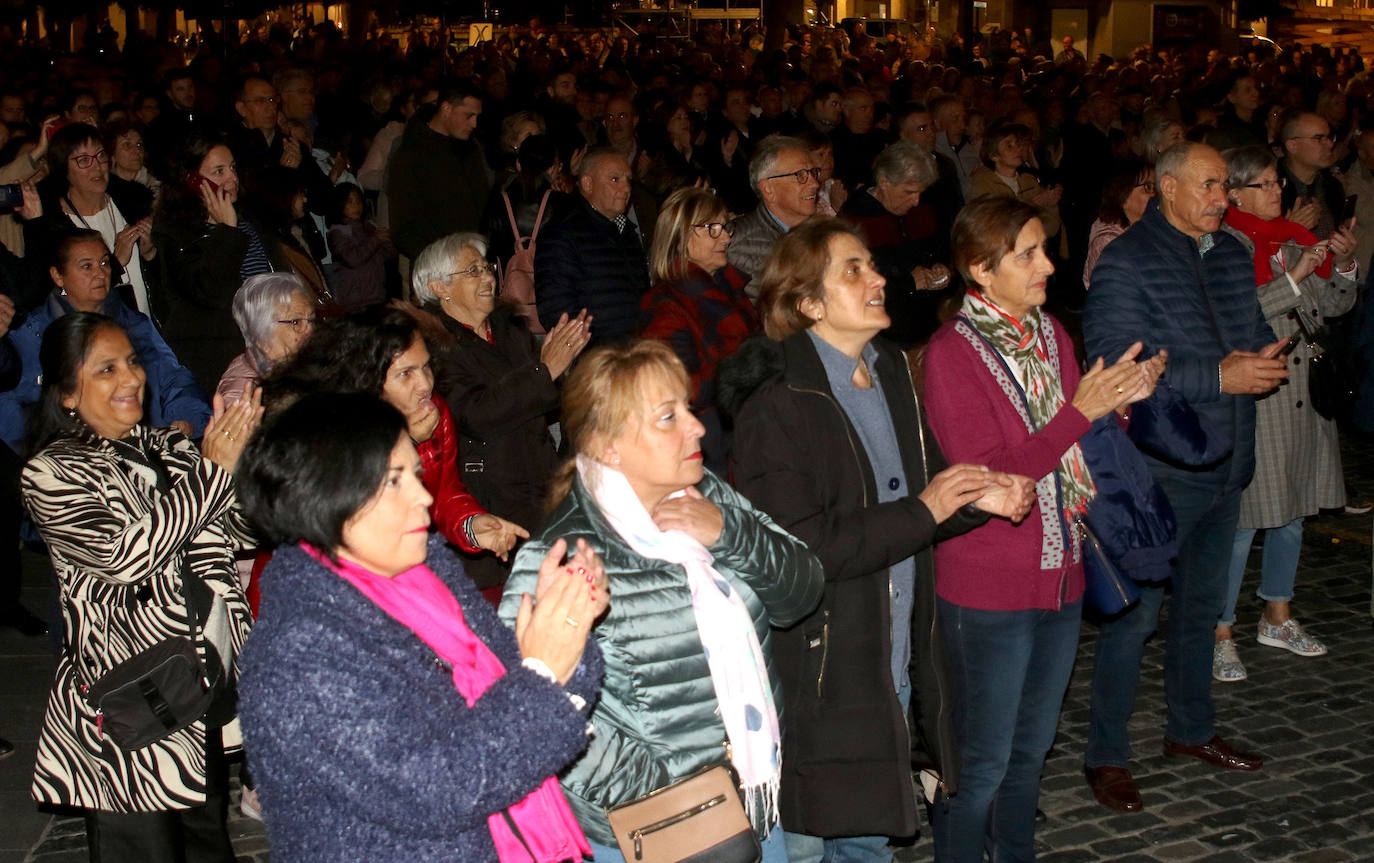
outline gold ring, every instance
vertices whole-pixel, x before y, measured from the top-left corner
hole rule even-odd
[[[1124,390],[1122,386],[1118,385],[1117,387],[1116,385],[1116,390],[1117,394],[1124,394]]]
[[[232,438],[232,436],[229,430],[225,429],[222,434],[226,437]]]
[[[577,620],[570,617],[565,617],[565,623],[570,626],[576,628],[580,626],[580,622]]]

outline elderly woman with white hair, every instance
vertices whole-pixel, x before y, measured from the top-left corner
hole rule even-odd
[[[247,278],[232,299],[232,315],[243,336],[246,350],[232,361],[221,377],[216,390],[227,406],[239,398],[248,384],[256,385],[272,368],[291,358],[313,330],[318,304],[300,278],[290,272],[271,272]]]
[[[886,280],[886,308],[893,323],[884,335],[906,349],[926,340],[939,326],[937,303],[952,281],[947,265],[935,259],[936,247],[929,239],[935,231],[920,221],[931,218],[932,211],[917,209],[922,192],[938,179],[938,169],[932,155],[921,147],[905,140],[888,145],[873,162],[874,185],[848,197],[839,216],[860,229],[872,254],[875,268]]]
[[[498,300],[495,265],[487,260],[488,243],[482,235],[459,232],[434,241],[415,258],[411,279],[414,298],[441,321],[451,338],[450,345],[433,344],[437,389],[451,407],[460,438],[462,482],[484,509],[531,528],[542,522],[547,488],[558,463],[548,424],[557,418],[559,394],[557,383],[590,340],[592,319],[584,310],[573,319],[563,314],[539,346],[517,306]],[[506,581],[506,563],[489,555],[465,557],[465,570],[483,588]]]

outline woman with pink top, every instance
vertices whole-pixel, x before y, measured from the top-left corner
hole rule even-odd
[[[935,546],[937,616],[955,688],[954,734],[962,765],[959,793],[936,803],[935,820],[937,861],[982,861],[987,847],[995,859],[1034,860],[1034,825],[1041,769],[1054,735],[1076,652],[1084,582],[1080,541],[1073,527],[1096,492],[1079,440],[1094,422],[1150,394],[1163,367],[1162,357],[1136,364],[1139,342],[1111,366],[1099,359],[1082,375],[1068,334],[1059,322],[1041,311],[1053,265],[1045,253],[1046,234],[1035,206],[1010,198],[977,198],[960,212],[953,229],[954,262],[970,286],[958,316],[932,336],[927,359],[927,415],[940,446],[951,462],[975,464],[1036,479],[1036,503],[1022,522],[996,519]]]

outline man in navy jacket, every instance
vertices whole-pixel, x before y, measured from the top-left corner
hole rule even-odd
[[[1146,355],[1168,350],[1167,381],[1184,396],[1203,421],[1234,442],[1230,454],[1207,466],[1186,466],[1146,453],[1146,459],[1176,514],[1178,547],[1166,646],[1165,679],[1168,716],[1163,743],[1165,754],[1191,756],[1225,769],[1258,770],[1263,759],[1234,750],[1216,733],[1214,705],[1210,696],[1213,631],[1220,612],[1241,496],[1254,471],[1255,396],[1274,389],[1287,376],[1285,359],[1273,359],[1281,345],[1264,320],[1256,296],[1252,257],[1236,239],[1219,230],[1226,208],[1226,162],[1213,147],[1185,142],[1165,152],[1156,166],[1159,194],[1142,219],[1105,249],[1093,277],[1085,308],[1084,327],[1088,357],[1119,356],[1133,341],[1144,340]],[[1127,767],[1131,753],[1127,728],[1134,702],[1144,644],[1155,628],[1165,592],[1163,585],[1148,585],[1137,605],[1103,624],[1094,669],[1091,724],[1084,771],[1098,801],[1118,811],[1137,812],[1144,806]]]

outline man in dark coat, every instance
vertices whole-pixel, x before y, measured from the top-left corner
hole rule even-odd
[[[432,114],[417,113],[407,126],[400,145],[390,163],[387,185],[393,241],[401,253],[412,260],[431,242],[453,233],[481,231],[482,217],[492,183],[492,173],[479,143],[472,137],[483,108],[480,95],[470,82],[458,80],[440,89],[439,101]]]
[[[1273,358],[1281,346],[1263,318],[1256,295],[1252,257],[1236,239],[1219,229],[1226,209],[1226,162],[1216,150],[1203,144],[1183,143],[1167,150],[1156,165],[1159,194],[1140,221],[1106,248],[1095,270],[1083,318],[1088,359],[1119,357],[1133,342],[1144,341],[1146,353],[1168,350],[1167,382],[1185,398],[1212,431],[1233,441],[1231,454],[1203,467],[1185,466],[1146,451],[1145,458],[1176,515],[1178,552],[1174,567],[1165,664],[1168,719],[1164,735],[1165,755],[1194,757],[1227,770],[1259,770],[1262,758],[1234,750],[1217,732],[1210,689],[1215,625],[1222,609],[1242,493],[1254,473],[1255,396],[1270,391],[1287,377],[1285,358]],[[1084,772],[1098,801],[1122,813],[1140,811],[1144,805],[1127,766],[1132,755],[1127,727],[1133,709],[1144,645],[1155,629],[1165,593],[1163,584],[1142,585],[1141,601],[1103,624],[1094,667],[1091,723]]]
[[[1280,129],[1279,144],[1286,152],[1279,165],[1280,178],[1285,181],[1282,196],[1282,204],[1285,217],[1302,225],[1323,240],[1334,231],[1342,214],[1344,195],[1342,184],[1330,171],[1334,161],[1334,142],[1328,122],[1318,114],[1307,112],[1296,112],[1287,116]]]
[[[631,173],[629,164],[622,156],[608,148],[588,152],[581,165],[578,184],[582,199],[565,218],[545,229],[538,239],[535,260],[535,283],[538,316],[545,329],[552,329],[563,313],[573,318],[585,308],[594,319],[592,345],[603,344],[632,336],[636,328],[640,301],[649,288],[645,251],[634,223],[627,216],[631,195]]]

